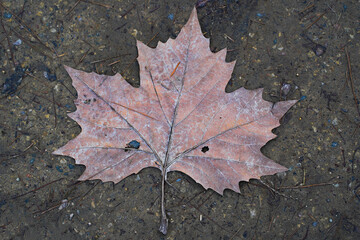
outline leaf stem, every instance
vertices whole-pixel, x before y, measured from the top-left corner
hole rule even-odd
[[[161,219],[160,224],[159,231],[165,235],[166,235],[167,231],[168,224],[168,220],[166,215],[165,206],[165,186],[166,170],[164,167],[162,170],[162,180],[161,199]]]

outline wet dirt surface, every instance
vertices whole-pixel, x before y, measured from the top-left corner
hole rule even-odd
[[[62,65],[67,65],[84,71],[112,75],[119,72],[134,86],[139,86],[136,39],[155,47],[157,42],[176,37],[189,16],[196,1],[126,1],[2,0],[1,4],[0,49],[1,74],[0,83],[0,239],[360,239],[360,145],[359,76],[360,68],[359,27],[360,5],[357,1],[297,2],[291,1],[205,1],[197,10],[203,34],[210,39],[212,51],[228,48],[227,61],[237,60],[233,75],[226,90],[233,91],[241,86],[250,89],[264,87],[264,99],[275,102],[287,99],[301,99],[282,119],[283,125],[273,131],[279,136],[262,148],[264,154],[290,169],[285,173],[240,183],[241,194],[226,190],[223,197],[211,190],[205,190],[186,175],[176,172],[169,174],[169,181],[173,187],[166,187],[166,204],[170,221],[168,233],[165,237],[159,232],[161,175],[159,170],[148,168],[116,184],[94,181],[76,182],[85,168],[70,158],[52,155],[53,151],[75,137],[82,129],[65,114],[75,111],[73,101],[77,95]]]

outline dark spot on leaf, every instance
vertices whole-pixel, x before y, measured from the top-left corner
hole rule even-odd
[[[201,150],[204,154],[205,153],[208,151],[209,151],[209,147],[208,146],[204,146]]]
[[[140,142],[136,141],[137,140],[133,140],[127,144],[126,147],[127,148],[139,149],[140,145]]]

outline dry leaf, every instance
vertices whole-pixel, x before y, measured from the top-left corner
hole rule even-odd
[[[296,101],[285,101],[274,104],[262,99],[263,89],[249,90],[241,88],[231,93],[225,93],[225,88],[231,76],[235,62],[225,63],[226,49],[213,54],[209,48],[209,40],[202,35],[195,7],[188,21],[176,39],[170,39],[165,43],[160,42],[154,50],[137,40],[141,87],[134,88],[119,74],[107,76],[84,72],[66,67],[79,96],[75,101],[77,110],[68,115],[82,127],[81,134],[53,153],[73,157],[77,164],[85,164],[86,170],[78,180],[99,179],[116,183],[148,166],[158,168],[162,171],[162,217],[160,231],[166,234],[167,220],[164,205],[164,182],[169,171],[179,171],[188,175],[205,188],[210,188],[221,194],[227,188],[239,192],[239,182],[288,170],[261,154],[260,148],[276,136],[270,130],[279,126],[279,120]]]

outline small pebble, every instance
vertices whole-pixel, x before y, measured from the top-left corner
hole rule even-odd
[[[58,170],[56,171],[63,172],[63,168],[62,170],[61,166],[57,166],[59,165],[55,166],[55,168]]]
[[[44,71],[43,73],[45,78],[49,80],[49,81],[53,81],[57,80],[56,74],[51,74],[50,72]]]
[[[5,19],[10,19],[12,16],[12,14],[10,13],[5,12],[3,15]]]
[[[302,101],[306,99],[308,97],[304,95],[302,96],[301,97],[299,101]]]
[[[138,174],[135,179],[135,181],[139,181],[140,180],[140,176]]]
[[[291,89],[291,85],[290,84],[284,83],[281,88],[281,91],[284,96],[288,95],[288,93],[289,93]]]
[[[62,203],[59,207],[58,209],[61,210],[67,207],[69,204],[67,199],[64,199],[61,201]]]
[[[16,40],[13,44],[13,45],[18,46],[22,44],[22,40],[20,39]]]

